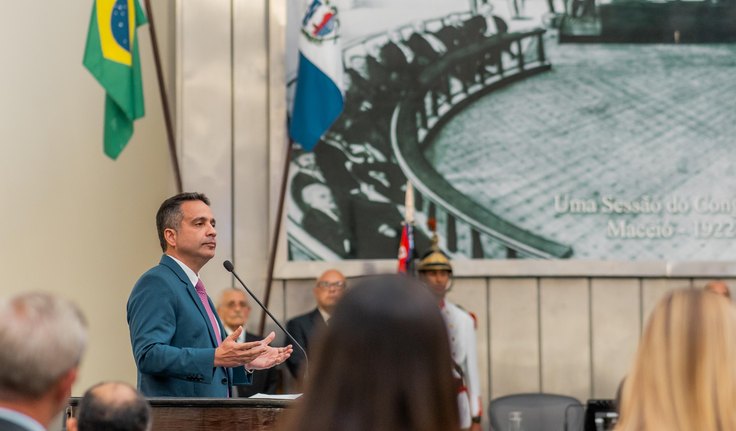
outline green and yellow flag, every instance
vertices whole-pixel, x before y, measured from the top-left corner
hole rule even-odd
[[[95,0],[91,16],[83,64],[98,81],[106,91],[104,137],[104,151],[111,159],[116,159],[130,140],[134,130],[133,121],[144,116],[144,103],[137,35],[137,27],[148,22],[137,0]]]

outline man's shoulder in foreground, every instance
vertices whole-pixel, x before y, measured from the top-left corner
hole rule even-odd
[[[38,422],[34,419],[28,416],[18,412],[0,407],[0,430],[7,431],[45,431],[45,428]]]

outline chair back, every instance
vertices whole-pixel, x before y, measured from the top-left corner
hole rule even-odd
[[[582,431],[584,422],[584,407],[578,400],[572,397],[562,395],[539,393],[527,393],[510,395],[497,398],[490,402],[489,413],[492,431]]]

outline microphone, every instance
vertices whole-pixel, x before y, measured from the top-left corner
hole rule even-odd
[[[305,372],[304,377],[308,377],[308,358],[305,350],[294,338],[281,324],[250,290],[237,274],[234,270],[234,266],[229,260],[225,260],[223,263],[224,268],[234,276],[240,283],[244,289],[266,313],[297,347],[301,350],[305,358]]]

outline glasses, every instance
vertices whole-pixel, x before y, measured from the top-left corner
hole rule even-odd
[[[325,290],[329,290],[329,289],[333,288],[336,290],[341,290],[345,289],[346,285],[345,281],[336,281],[332,282],[324,281],[319,281],[317,284],[318,287]]]
[[[234,301],[231,301],[227,303],[226,302],[225,306],[232,309],[233,308],[239,307],[240,308],[249,308],[249,306],[246,302],[242,301],[238,302]]]

